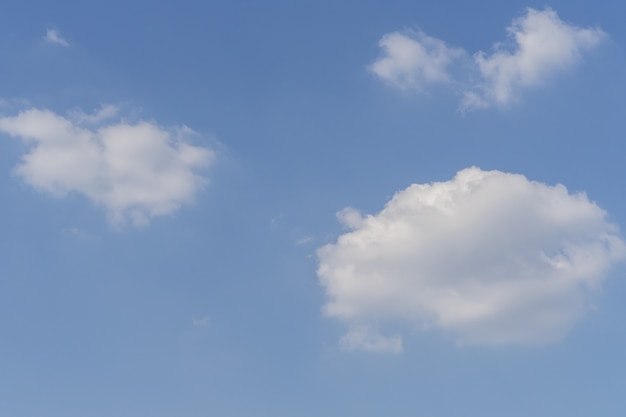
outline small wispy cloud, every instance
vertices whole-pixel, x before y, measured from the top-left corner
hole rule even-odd
[[[94,242],[101,241],[100,237],[94,234],[77,227],[71,227],[63,230],[63,234],[74,238],[83,241]]]
[[[514,20],[507,30],[514,47],[505,48],[497,44],[493,53],[488,55],[481,51],[474,55],[474,62],[480,73],[482,80],[472,90],[466,91],[461,107],[463,111],[495,105],[500,106],[516,101],[523,89],[543,84],[555,74],[572,67],[579,61],[583,53],[599,44],[606,37],[606,33],[597,28],[582,28],[563,22],[553,10],[548,8],[542,11],[528,9],[526,15]]]
[[[313,241],[315,239],[311,236],[304,236],[296,241],[296,245],[300,246],[303,245],[307,244]]]
[[[278,214],[270,219],[270,229],[273,230],[277,228],[280,224],[284,217],[285,216],[281,213]]]
[[[572,68],[580,61],[584,53],[597,46],[608,35],[599,28],[583,28],[564,22],[553,9],[536,10],[528,7],[526,14],[514,19],[507,29],[508,38],[507,42],[495,44],[491,54],[480,51],[472,55],[459,48],[449,46],[441,40],[420,32],[394,32],[384,35],[378,43],[385,55],[367,67],[373,74],[391,86],[401,90],[425,91],[427,87],[436,84],[446,84],[460,89],[461,101],[459,108],[462,112],[491,107],[503,107],[519,100],[524,90],[542,85],[556,75]],[[454,65],[466,69],[465,73],[453,77],[449,69]]]
[[[449,47],[443,41],[429,36],[422,31],[414,32],[403,33],[395,32],[387,34],[379,41],[379,45],[385,52],[385,56],[370,65],[369,69],[376,75],[394,87],[405,90],[410,89],[423,90],[428,84],[445,83],[450,82],[452,78],[448,72],[448,68],[452,62],[466,54],[462,49]]]
[[[46,42],[57,45],[65,47],[69,47],[70,45],[68,41],[62,37],[58,30],[52,28],[48,28],[44,37],[43,38]]]

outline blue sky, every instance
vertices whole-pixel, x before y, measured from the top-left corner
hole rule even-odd
[[[330,1],[88,2],[7,1],[0,16],[0,138],[1,248],[0,291],[0,414],[14,417],[205,416],[560,416],[617,415],[626,405],[621,389],[626,369],[624,242],[626,200],[623,196],[626,77],[624,6],[613,1],[495,2]]]

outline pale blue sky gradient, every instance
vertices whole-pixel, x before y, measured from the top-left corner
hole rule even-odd
[[[90,113],[104,104],[117,105],[126,121],[146,120],[166,129],[186,125],[198,133],[192,144],[216,150],[216,162],[204,173],[209,183],[172,214],[154,217],[146,227],[112,228],[103,209],[77,193],[59,199],[37,191],[13,171],[30,147],[5,133],[0,135],[0,415],[15,417],[323,416],[538,417],[618,416],[625,409],[626,289],[623,264],[611,270],[593,301],[595,307],[559,342],[538,346],[457,346],[445,332],[422,330],[406,323],[391,324],[388,332],[403,334],[403,353],[343,352],[338,343],[347,326],[321,313],[327,298],[316,274],[316,250],[346,232],[334,214],[346,206],[376,214],[393,195],[411,184],[450,180],[458,171],[471,166],[517,173],[547,184],[563,184],[572,192],[582,191],[606,211],[610,221],[626,228],[624,144],[626,99],[625,6],[615,1],[500,2],[332,1],[288,1],[56,2],[6,0],[0,14],[0,118],[34,107],[65,115],[78,108]],[[609,37],[583,56],[580,62],[540,86],[523,91],[518,103],[460,114],[458,91],[435,85],[424,93],[391,89],[366,68],[382,55],[378,42],[385,33],[415,28],[467,51],[490,51],[494,43],[506,40],[506,27],[530,7],[542,10],[548,5],[566,22],[582,27],[600,27]],[[44,41],[47,29],[56,29],[69,46]]]

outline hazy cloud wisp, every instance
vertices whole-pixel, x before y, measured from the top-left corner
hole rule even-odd
[[[381,335],[377,327],[362,324],[354,326],[340,339],[339,344],[340,349],[346,351],[361,351],[381,353],[400,353],[404,350],[401,336],[395,335],[388,337]]]
[[[46,35],[44,35],[44,40],[49,43],[57,45],[66,47],[70,46],[69,42],[61,36],[58,30],[50,28],[49,27],[46,31]]]

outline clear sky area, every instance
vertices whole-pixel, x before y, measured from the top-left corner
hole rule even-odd
[[[530,417],[620,416],[626,408],[626,282],[625,277],[626,179],[626,6],[616,1],[375,1],[371,0],[265,1],[3,1],[0,20],[0,416],[21,417],[295,417]]]

